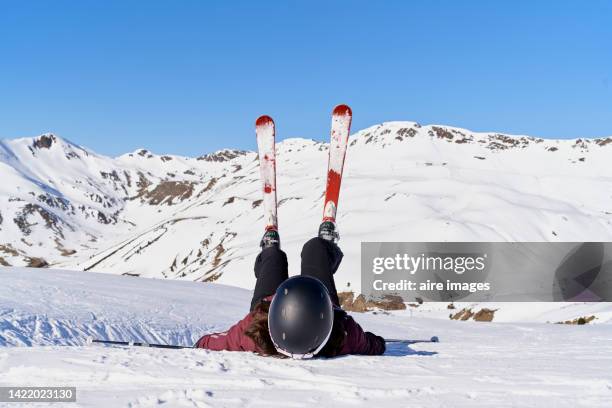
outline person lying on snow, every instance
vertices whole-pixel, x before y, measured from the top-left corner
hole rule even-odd
[[[386,351],[384,338],[365,331],[340,306],[333,276],[340,264],[343,254],[335,242],[337,236],[334,222],[324,222],[319,229],[319,236],[308,241],[301,251],[301,275],[288,278],[288,267],[287,256],[280,248],[280,240],[277,230],[266,231],[260,245],[262,249],[256,259],[254,269],[257,278],[249,314],[225,332],[203,335],[194,347],[212,350],[248,351],[267,356],[286,356],[298,359],[316,356],[331,357],[349,354],[380,355]]]

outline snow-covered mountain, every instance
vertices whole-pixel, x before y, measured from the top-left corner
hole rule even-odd
[[[115,158],[104,157],[50,133],[39,137],[0,141],[0,265],[50,265],[66,268],[143,276],[219,282],[250,288],[253,284],[252,264],[263,227],[258,163],[255,152],[227,150],[195,158],[154,154],[144,149]],[[350,138],[339,209],[339,223],[345,260],[336,276],[339,289],[359,289],[359,254],[361,241],[608,241],[612,236],[612,138],[560,140],[475,132],[446,126],[422,126],[413,122],[388,122],[359,131]],[[305,139],[287,139],[277,146],[279,221],[283,248],[287,251],[292,265],[297,265],[301,244],[315,233],[321,216],[328,145]]]

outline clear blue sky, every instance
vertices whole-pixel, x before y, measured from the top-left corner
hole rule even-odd
[[[0,138],[31,136],[50,131],[102,153],[116,155],[144,146],[158,153],[197,155],[224,147],[254,149],[254,121],[261,113],[275,117],[279,138],[297,136],[327,140],[330,110],[336,103],[349,103],[354,111],[354,130],[385,121],[404,120],[453,125],[481,131],[491,130],[547,137],[583,137],[612,135],[612,1],[216,1],[20,1],[0,0]]]

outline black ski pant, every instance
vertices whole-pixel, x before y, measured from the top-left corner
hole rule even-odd
[[[339,301],[333,276],[339,266],[343,256],[342,252],[335,243],[317,237],[306,242],[301,253],[301,275],[310,276],[318,279],[326,286],[333,304],[339,306]],[[274,294],[281,283],[288,278],[288,265],[286,253],[276,246],[272,246],[262,250],[256,259],[254,267],[255,275],[257,279],[251,304],[251,312],[263,298]]]

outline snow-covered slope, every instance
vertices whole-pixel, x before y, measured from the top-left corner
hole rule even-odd
[[[220,282],[250,288],[253,284],[252,264],[263,227],[257,158],[254,152],[224,151],[195,159],[172,156],[158,156],[143,150],[114,159],[99,156],[50,134],[39,138],[1,142],[0,174],[12,181],[0,187],[0,262],[18,265],[40,262],[39,257],[56,266],[119,274]],[[339,289],[359,290],[359,253],[361,241],[608,241],[612,236],[612,168],[608,165],[612,152],[612,139],[545,140],[532,137],[473,132],[445,126],[422,126],[413,122],[389,122],[357,132],[350,141],[339,208],[339,223],[345,259],[337,276]],[[315,233],[321,217],[328,145],[304,139],[286,139],[277,147],[279,222],[283,246],[293,266],[297,265],[301,244]]]
[[[87,336],[105,339],[145,341],[189,345],[202,333],[224,329],[243,316],[248,308],[251,291],[217,284],[150,279],[46,269],[3,268],[0,290],[0,384],[18,386],[76,386],[78,407],[218,406],[222,407],[265,406],[367,406],[540,407],[609,407],[612,400],[612,325],[603,319],[594,324],[579,326],[547,324],[543,321],[569,319],[585,312],[611,316],[611,304],[533,304],[530,323],[520,322],[506,315],[507,323],[451,322],[434,311],[418,309],[387,313],[352,314],[364,328],[387,337],[419,339],[437,335],[441,343],[417,343],[410,345],[390,345],[385,355],[376,357],[348,356],[340,358],[299,361],[261,357],[248,353],[90,346],[84,345]],[[1,347],[28,345],[39,347]]]
[[[242,156],[244,152],[227,150],[196,158],[187,158],[167,155],[159,156],[142,149],[115,159],[99,155],[52,134],[48,134],[35,138],[0,141],[0,174],[3,179],[0,191],[0,264],[31,265],[38,266],[69,260],[84,260],[108,246],[171,216],[182,202],[201,194],[226,172],[225,160]]]

